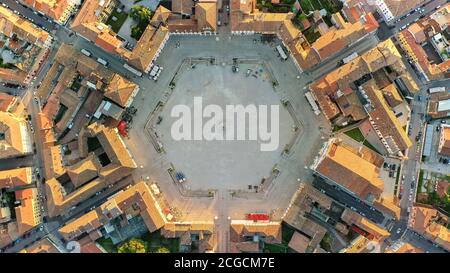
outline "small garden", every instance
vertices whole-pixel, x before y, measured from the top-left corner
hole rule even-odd
[[[275,13],[286,13],[291,11],[293,12],[297,12],[293,6],[295,2],[295,0],[280,0],[280,3],[276,4],[273,3],[269,0],[258,0],[256,5],[258,9],[266,12]]]
[[[418,180],[417,191],[418,195],[417,198],[418,202],[430,205],[434,207],[445,211],[450,215],[450,187],[447,188],[445,193],[440,196],[437,191],[437,184],[440,182],[446,183],[444,182],[450,183],[450,176],[437,173],[433,173],[420,170]]]
[[[326,251],[329,252],[331,252],[332,239],[328,232],[326,233],[322,239],[320,243],[320,247]]]
[[[314,43],[317,39],[321,37],[320,33],[316,31],[315,30],[313,27],[311,27],[302,32],[304,33],[303,34],[307,40],[310,44]]]
[[[354,128],[354,129],[344,132],[344,134],[345,134],[353,139],[358,142],[363,142],[363,145],[372,150],[378,153],[379,153],[377,149],[366,140],[359,128]]]
[[[136,238],[132,238],[118,245],[114,245],[111,238],[101,238],[95,241],[99,244],[109,253],[177,253],[179,250],[179,238],[171,238],[169,239],[162,236],[159,231],[151,233],[147,233],[140,237]]]
[[[335,0],[300,0],[300,5],[304,13],[307,14],[314,11],[314,10],[318,10],[325,9],[329,15],[340,11],[343,7],[343,5],[341,1]]]
[[[129,15],[137,24],[132,26],[131,33],[131,37],[137,40],[139,40],[142,35],[150,22],[151,19],[153,15],[153,13],[151,10],[144,6],[137,5],[132,7]]]
[[[110,25],[112,30],[116,33],[118,33],[120,30],[122,26],[128,17],[128,14],[122,10],[119,13],[118,9],[115,9],[111,14],[107,20],[106,23],[106,25]]]

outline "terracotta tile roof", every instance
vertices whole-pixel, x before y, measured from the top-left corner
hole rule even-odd
[[[126,79],[118,74],[115,74],[105,90],[105,96],[113,101],[119,105],[123,107],[127,107],[130,105],[134,95],[139,87],[134,83]]]
[[[196,4],[195,8],[196,12],[195,17],[197,19],[198,23],[199,30],[208,29],[213,30],[211,31],[216,31],[217,27],[217,6],[216,2],[200,2]]]
[[[78,144],[80,156],[86,159],[89,155],[87,152],[87,137],[97,137],[103,149],[111,162],[105,166],[101,166],[93,161],[89,162],[89,159],[75,165],[69,172],[75,172],[70,174],[81,187],[68,194],[65,193],[62,186],[58,180],[54,178],[47,180],[46,184],[47,202],[48,212],[50,216],[57,215],[71,207],[76,205],[107,186],[115,183],[130,175],[132,170],[138,167],[126,147],[123,141],[115,128],[108,128],[100,124],[94,123],[81,131]],[[98,177],[88,183],[83,184],[84,180],[94,178],[95,171],[93,167],[97,167]],[[83,177],[77,177],[75,173],[83,172]],[[82,167],[89,167],[89,172],[86,172]]]
[[[12,37],[12,33],[16,35],[21,39],[40,47],[44,47],[46,42],[51,38],[50,34],[35,25],[29,21],[24,19],[18,15],[14,14],[12,10],[0,6],[0,32],[9,37]]]
[[[393,15],[394,17],[398,17],[405,14],[406,13],[411,10],[428,2],[428,0],[410,0],[406,1],[402,0],[384,0],[384,1],[386,5]]]
[[[441,138],[439,148],[438,150],[439,154],[447,156],[450,156],[450,126],[442,126],[441,134]]]
[[[48,238],[44,238],[44,239],[38,241],[34,243],[30,246],[19,251],[19,253],[61,253],[61,252]]]
[[[93,153],[87,158],[82,160],[75,164],[71,166],[67,167],[67,173],[75,187],[77,188],[91,180],[98,177],[101,166],[98,160]]]
[[[375,236],[375,238],[380,239],[390,236],[390,233],[385,229],[379,226],[355,212],[347,208],[346,208],[343,213],[341,217],[342,220],[348,224],[352,225],[353,224]]]
[[[261,223],[257,223],[250,221],[242,221],[232,220],[230,227],[230,242],[241,242],[243,237],[256,235],[260,235],[265,236],[268,242],[276,242],[281,243],[281,224],[278,222]]]
[[[10,83],[15,84],[24,84],[27,74],[25,71],[17,69],[10,69],[0,68],[0,79],[1,81]]]
[[[305,253],[309,245],[310,241],[310,239],[304,235],[296,231],[291,238],[291,239],[289,242],[288,246],[294,250],[299,253]]]
[[[165,221],[159,207],[148,186],[145,182],[139,182],[128,189],[114,196],[99,207],[68,223],[66,225],[59,229],[60,234],[67,240],[73,240],[85,233],[95,233],[97,229],[119,216],[123,214],[128,214],[133,216],[140,215],[143,219],[150,233],[153,232],[164,226]]]
[[[383,137],[387,142],[391,150],[390,153],[395,154],[399,151],[403,151],[410,147],[412,143],[407,134],[396,117],[394,113],[389,107],[381,92],[369,83],[369,84],[364,85],[364,89],[371,102],[372,108],[368,113],[371,119],[372,126],[381,133]]]
[[[39,214],[40,208],[38,203],[37,188],[29,188],[26,189],[15,191],[17,201],[20,201],[20,206],[15,207],[16,219],[18,226],[18,233],[23,234],[41,223]]]
[[[187,14],[185,15],[190,15],[192,14],[192,10],[195,4],[196,3],[192,0],[173,0],[171,3],[171,9],[173,12]]]
[[[343,144],[338,142],[333,138],[329,143],[326,153],[316,167],[317,172],[338,184],[339,184],[351,191],[362,199],[364,200],[371,195],[378,197],[384,191],[384,182],[379,176],[379,168],[347,147]]]
[[[374,207],[383,212],[392,216],[396,219],[400,219],[400,215],[401,211],[399,206],[396,204],[398,204],[398,200],[393,198],[389,198],[381,197],[379,199],[374,202]]]
[[[4,188],[9,189],[28,185],[32,183],[32,172],[33,172],[31,167],[26,167],[22,168],[19,168],[7,170],[0,171],[0,189]]]
[[[392,108],[397,106],[402,103],[403,103],[403,99],[400,94],[398,90],[395,85],[393,83],[389,85],[382,89],[383,95],[386,101],[389,105]]]
[[[148,70],[153,61],[156,57],[157,52],[163,44],[165,40],[167,40],[169,35],[169,31],[167,27],[163,26],[156,28],[150,24],[146,29],[132,52],[127,52],[125,56],[130,63],[137,68],[144,71]]]
[[[65,14],[71,6],[71,1],[69,0],[22,0],[24,3],[31,7],[35,10],[39,11],[52,18],[58,21],[64,18]]]
[[[403,243],[401,247],[395,250],[393,249],[389,249],[384,253],[424,253],[424,250],[413,245],[409,243]]]
[[[431,240],[445,248],[445,249],[450,250],[450,234],[449,230],[445,225],[449,226],[449,221],[448,217],[440,213],[435,209],[431,207],[425,206],[414,206],[411,213],[412,214],[410,224],[413,230],[421,234],[430,240]]]
[[[13,106],[17,101],[17,97],[12,96],[7,94],[8,93],[0,93],[0,111],[3,112],[8,112]]]
[[[85,214],[84,215],[69,222],[58,230],[61,235],[67,240],[72,240],[78,237],[84,233],[89,233],[97,229],[103,225],[100,221],[100,216],[96,209]]]
[[[62,161],[61,146],[57,145],[59,146],[50,146],[43,149],[43,154],[44,166],[45,176],[48,180],[48,178],[57,177],[63,174],[65,170],[64,166],[62,165]]]
[[[0,158],[6,158],[18,156],[26,154],[32,153],[32,147],[30,135],[28,129],[27,124],[24,118],[5,112],[0,112]]]
[[[161,230],[162,235],[167,238],[180,238],[182,245],[192,245],[192,235],[198,235],[199,252],[204,252],[209,250],[213,250],[215,245],[215,236],[214,223],[205,221],[206,222],[167,222]]]

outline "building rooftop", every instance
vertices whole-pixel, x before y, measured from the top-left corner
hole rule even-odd
[[[441,133],[439,149],[439,153],[446,156],[450,156],[450,125],[441,125]]]
[[[401,16],[405,14],[409,11],[428,2],[428,0],[410,0],[406,1],[402,0],[384,0],[384,1],[386,5],[389,9],[394,17],[397,17]]]
[[[59,22],[65,22],[71,13],[70,10],[74,5],[73,3],[76,3],[76,1],[66,0],[20,0],[24,3],[35,10],[41,12]]]
[[[30,246],[23,249],[18,252],[22,253],[61,253],[61,252],[50,239],[46,238],[44,238],[34,243]]]
[[[33,152],[30,134],[28,130],[27,124],[24,118],[15,115],[11,113],[4,112],[0,112],[0,158],[7,158],[19,156],[29,154]]]
[[[0,189],[12,189],[29,185],[32,183],[32,173],[33,171],[31,167],[26,167],[22,168],[19,168],[7,170],[4,170],[0,171]]]
[[[32,23],[15,14],[13,11],[2,6],[0,6],[0,33],[1,33],[8,37],[12,37],[12,33],[16,35],[21,39],[40,47],[44,47],[46,43],[51,37],[49,33],[43,30]]]
[[[106,88],[104,92],[105,96],[110,99],[117,104],[123,107],[127,107],[130,105],[134,95],[139,87],[134,83],[126,79],[118,74],[115,74]]]
[[[257,222],[242,220],[232,220],[230,227],[230,241],[238,243],[243,241],[244,237],[253,236],[257,235],[265,237],[266,242],[276,242],[281,243],[281,222]]]
[[[145,182],[139,182],[128,189],[119,193],[101,205],[96,209],[89,212],[80,217],[69,222],[66,225],[59,229],[60,234],[67,240],[72,240],[78,238],[84,233],[88,234],[94,232],[101,227],[109,223],[111,220],[116,218],[121,215],[127,215],[134,216],[139,214],[143,219],[150,233],[153,232],[164,226],[165,220],[149,188]]]
[[[310,241],[310,239],[304,235],[296,231],[291,238],[288,245],[289,247],[299,253],[306,253],[306,251],[309,245]]]
[[[324,154],[315,168],[316,171],[325,177],[349,190],[362,199],[365,200],[370,196],[379,197],[384,189],[384,183],[380,176],[380,169],[371,162],[367,160],[357,153],[348,148],[345,144],[337,142],[337,139],[331,139]]]
[[[411,217],[410,225],[413,230],[424,236],[428,239],[440,245],[445,249],[450,250],[450,233],[448,228],[449,222],[448,217],[440,213],[434,208],[423,205],[417,205],[413,207],[411,212],[412,216]]]
[[[396,154],[407,149],[407,148],[411,147],[412,143],[407,134],[406,130],[404,129],[384,98],[382,92],[372,83],[366,83],[363,88],[367,96],[369,97],[371,106],[368,112],[372,126],[377,132],[379,132],[386,141],[390,150],[388,150],[389,154]]]
[[[109,128],[97,123],[93,123],[80,132],[78,140],[79,153],[81,157],[81,161],[73,166],[67,168],[67,173],[70,179],[74,178],[73,184],[79,186],[71,192],[67,194],[62,186],[60,181],[55,178],[47,179],[46,186],[48,214],[52,217],[61,213],[69,208],[78,204],[109,185],[113,184],[130,175],[133,169],[137,167],[136,163],[127,149],[123,141],[115,128]],[[94,158],[89,152],[88,145],[88,137],[96,137],[108,159],[108,163],[99,164],[99,157]]]

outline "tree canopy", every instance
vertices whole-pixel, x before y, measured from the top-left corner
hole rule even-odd
[[[118,249],[118,253],[146,253],[147,251],[147,244],[145,241],[138,239],[132,239],[127,242],[121,245]]]

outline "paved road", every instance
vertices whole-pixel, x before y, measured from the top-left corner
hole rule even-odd
[[[34,158],[33,154],[28,156],[18,158],[2,159],[0,161],[0,170],[7,170],[22,167],[29,167],[33,166],[34,162]]]
[[[443,249],[439,246],[438,245],[431,242],[420,235],[410,230],[407,230],[403,237],[403,241],[408,242],[417,247],[422,249],[426,252],[431,253],[447,253],[449,252]]]
[[[310,69],[305,71],[307,75],[310,82],[312,82],[317,79],[337,68],[339,62],[344,58],[350,55],[355,52],[361,54],[376,46],[379,41],[376,35],[373,34],[361,40],[341,51],[332,57],[327,59]]]
[[[386,218],[381,212],[370,206],[366,204],[362,201],[341,189],[337,186],[330,185],[321,178],[316,178],[313,182],[313,186],[320,190],[335,200],[349,208],[356,210],[360,214],[364,216],[374,222],[378,224],[385,224]]]
[[[4,3],[12,10],[18,11],[22,16],[27,18],[34,23],[40,27],[43,27],[52,32],[58,28],[59,26],[51,21],[49,21],[50,19],[38,13],[33,13],[35,12],[31,9],[27,7],[22,5],[18,2],[13,0],[3,0],[0,2]]]
[[[417,20],[426,16],[430,14],[434,11],[437,6],[445,4],[447,0],[433,0],[428,3],[424,6],[425,12],[421,13],[413,11],[409,16],[403,16],[402,18],[395,20],[388,25],[385,21],[380,22],[380,26],[377,32],[377,35],[381,42],[389,38]]]

